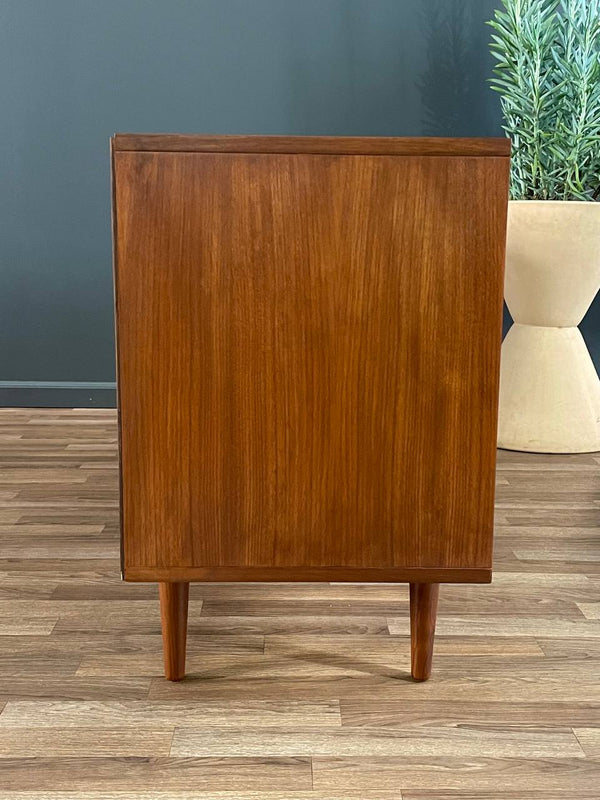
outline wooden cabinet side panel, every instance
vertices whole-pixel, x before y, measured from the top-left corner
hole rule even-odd
[[[191,264],[182,259],[177,224],[171,209],[186,206],[189,196],[188,184],[180,165],[173,164],[166,171],[158,158],[133,155],[129,158],[114,154],[116,224],[115,263],[120,433],[123,560],[125,568],[131,565],[193,565],[190,531],[189,432],[192,297],[190,291],[193,280]]]
[[[117,294],[123,495],[124,560],[126,567],[285,567],[302,566],[488,568],[491,562],[496,412],[508,161],[504,158],[221,154],[117,152],[115,158],[117,225]]]

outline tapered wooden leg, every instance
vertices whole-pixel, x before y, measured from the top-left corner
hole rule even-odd
[[[425,681],[430,677],[431,671],[435,630],[439,588],[439,584],[423,583],[410,583],[411,659],[411,671],[413,679],[417,681]]]
[[[180,681],[185,676],[185,669],[189,582],[172,583],[162,582],[159,585],[165,677],[170,681]]]

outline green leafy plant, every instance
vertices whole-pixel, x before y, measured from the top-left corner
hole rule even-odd
[[[500,93],[505,131],[512,141],[511,194],[512,199],[599,200],[600,196],[600,0],[501,0],[503,7],[489,23],[493,29],[491,49],[496,61],[492,88]]]

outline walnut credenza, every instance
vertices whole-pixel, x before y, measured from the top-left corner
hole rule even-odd
[[[175,681],[184,675],[189,581],[309,581],[410,582],[412,676],[421,681],[430,675],[439,582],[490,582],[491,572],[497,410],[509,156],[508,140],[158,135],[117,134],[112,140],[114,246],[121,474],[122,571],[125,581],[159,581],[166,676]]]

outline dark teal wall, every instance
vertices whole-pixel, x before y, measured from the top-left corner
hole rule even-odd
[[[1,0],[0,9],[0,382],[102,383],[114,381],[108,139],[114,131],[392,135],[495,135],[500,132],[497,101],[484,82],[490,66],[484,22],[493,11],[495,0]],[[99,386],[86,387],[91,402],[98,400]]]

